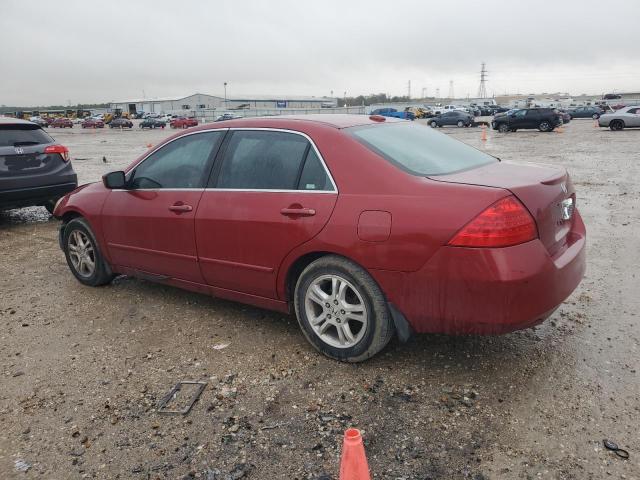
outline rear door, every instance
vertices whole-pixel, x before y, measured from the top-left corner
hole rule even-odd
[[[539,110],[535,109],[526,110],[526,114],[524,118],[524,128],[537,128],[540,122],[540,115]]]
[[[139,271],[197,283],[204,283],[198,266],[194,227],[194,219],[213,161],[226,130],[215,130],[184,135],[166,144],[145,159],[128,174],[128,188],[123,190],[113,190],[106,200],[102,214],[103,230],[112,261],[115,265],[129,267]]]
[[[206,282],[212,286],[268,298],[277,298],[276,279],[281,262],[291,250],[317,235],[328,221],[337,199],[337,190],[319,152],[307,136],[296,132],[265,129],[238,129],[231,131],[223,146],[209,186],[203,195],[196,216],[195,228],[197,247],[202,273]]]

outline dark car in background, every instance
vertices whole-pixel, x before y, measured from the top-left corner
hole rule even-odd
[[[165,128],[166,124],[167,123],[163,120],[148,117],[148,118],[144,119],[139,125],[139,127],[143,129],[146,128],[152,129],[159,128]]]
[[[461,127],[466,127],[470,126],[473,122],[473,117],[469,114],[463,111],[450,111],[437,115],[428,121],[431,127],[456,126]]]
[[[557,110],[561,117],[563,121],[563,124],[568,124],[571,120],[572,117],[571,116],[568,112],[567,110],[561,109],[557,109]]]
[[[377,115],[394,118],[413,120],[415,119],[415,115],[412,111],[407,111],[399,112],[397,109],[388,107],[389,108],[382,108],[373,110],[369,115]]]
[[[73,128],[73,124],[72,120],[68,118],[60,117],[61,118],[57,118],[50,123],[49,126],[53,128]]]
[[[131,128],[133,127],[133,123],[129,120],[125,118],[114,118],[109,124],[110,128]]]
[[[563,123],[561,115],[557,110],[549,108],[530,108],[528,109],[520,109],[504,115],[494,117],[492,124],[493,129],[505,133],[510,131],[514,132],[520,129],[537,129],[542,132],[550,132]]]
[[[576,107],[568,110],[568,114],[573,118],[588,118],[597,119],[604,113],[602,109],[598,106],[583,106],[579,107]]]
[[[63,196],[77,187],[77,176],[71,165],[68,149],[64,146],[56,143],[40,126],[28,121],[10,118],[0,118],[0,209],[7,209],[43,205],[52,213],[57,201]]]

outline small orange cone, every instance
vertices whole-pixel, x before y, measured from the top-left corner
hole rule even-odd
[[[599,128],[599,124],[598,120],[594,120],[594,124],[593,127],[595,128]]]
[[[341,459],[339,480],[371,480],[363,443],[361,435],[358,429],[351,428],[346,430],[344,436],[342,454]]]
[[[481,141],[487,141],[487,135],[486,128],[487,130],[486,124],[483,123],[481,126],[482,132]]]
[[[146,146],[147,148],[151,148],[153,145],[151,143],[147,143]]]

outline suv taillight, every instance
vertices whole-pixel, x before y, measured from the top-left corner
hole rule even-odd
[[[530,213],[515,197],[511,195],[496,202],[486,209],[461,229],[449,243],[450,246],[469,247],[482,247],[489,248],[513,246],[532,240],[538,237],[536,224]]]
[[[56,153],[60,154],[65,162],[69,162],[69,153],[68,148],[62,145],[50,145],[52,146],[47,146],[43,152],[47,154]]]

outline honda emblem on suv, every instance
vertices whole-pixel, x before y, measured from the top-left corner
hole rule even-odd
[[[16,146],[17,147],[14,147],[16,155],[17,154],[24,154],[24,149],[21,147]]]

